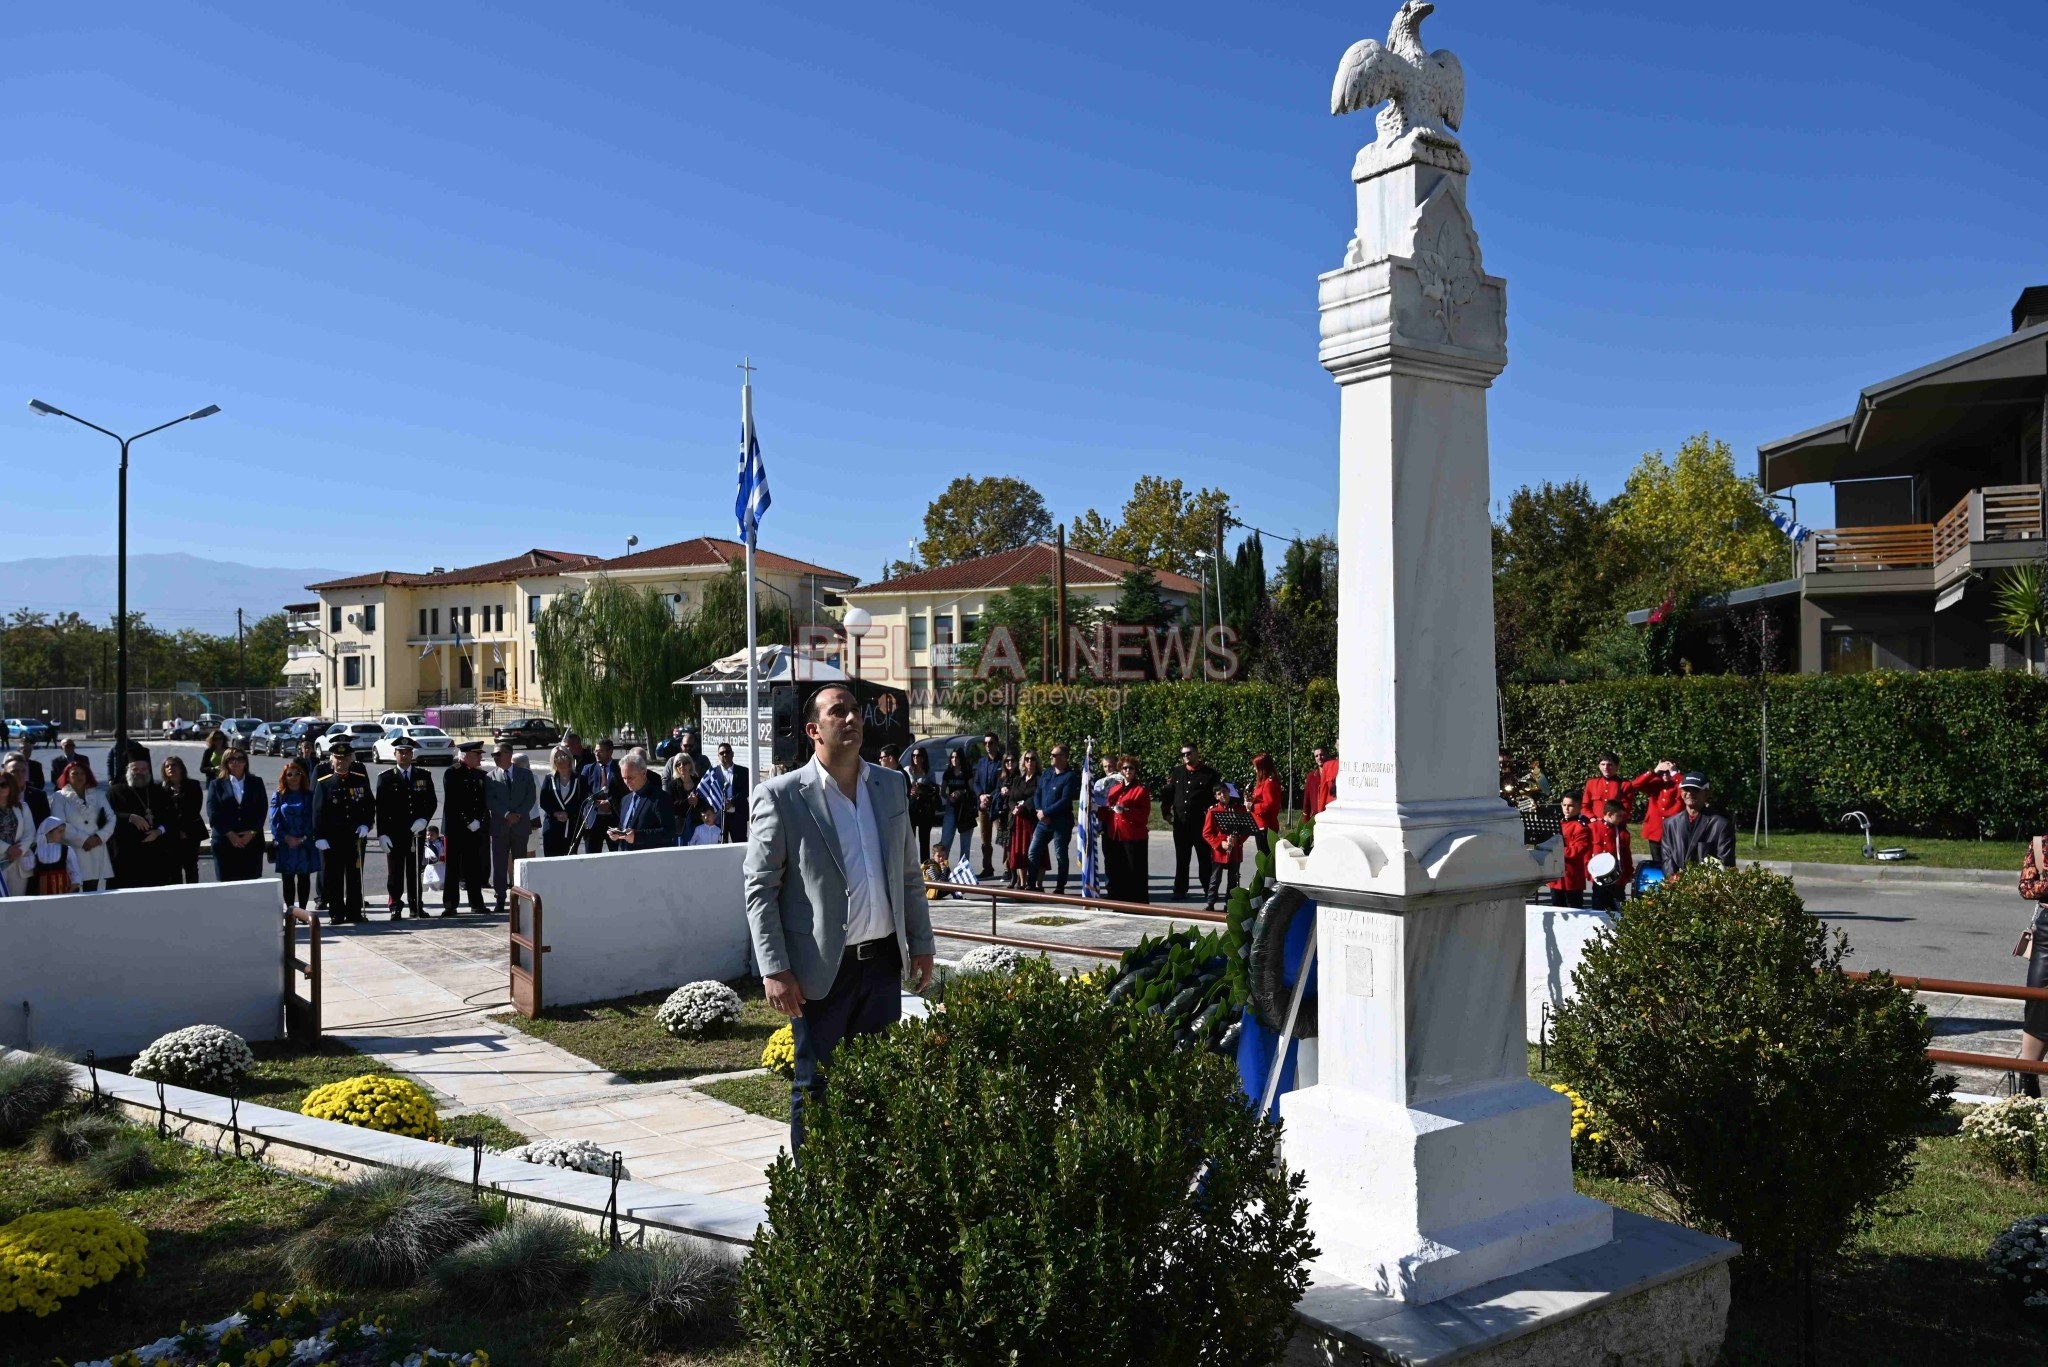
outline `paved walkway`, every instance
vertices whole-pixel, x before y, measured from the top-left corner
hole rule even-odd
[[[462,918],[454,921],[406,922],[323,929],[323,1013],[326,1033],[429,1086],[451,1112],[488,1112],[531,1137],[586,1139],[621,1153],[633,1177],[685,1192],[764,1202],[767,1192],[765,1166],[786,1144],[787,1127],[704,1095],[687,1081],[634,1085],[560,1048],[488,1020],[488,1013],[507,1010],[506,927],[502,918]]]

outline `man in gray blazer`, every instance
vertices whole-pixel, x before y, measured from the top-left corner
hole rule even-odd
[[[933,937],[908,807],[908,790],[899,775],[862,761],[863,722],[859,703],[850,688],[831,684],[810,695],[803,720],[815,754],[807,765],[759,784],[752,796],[745,866],[746,909],[754,950],[769,1005],[791,1019],[795,1050],[791,1114],[791,1153],[801,1150],[804,1103],[824,1095],[824,1069],[839,1041],[850,1035],[881,1032],[898,1019],[905,963],[914,990],[921,992],[933,975]]]
[[[526,765],[515,762],[514,747],[510,741],[499,741],[494,754],[495,767],[488,772],[486,790],[493,887],[498,915],[505,915],[513,862],[527,857],[531,828],[531,815],[537,803],[538,789],[534,776]]]

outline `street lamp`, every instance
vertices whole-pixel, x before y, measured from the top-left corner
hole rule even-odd
[[[125,437],[37,399],[30,399],[29,406],[36,415],[63,417],[116,440],[120,448],[118,475],[117,594],[117,707],[114,755],[116,764],[126,761],[127,754],[127,564],[127,484],[130,444],[180,423],[211,417],[221,411],[219,405],[210,405],[129,437]]]
[[[857,606],[847,606],[842,615],[842,625],[852,644],[850,659],[852,676],[857,680],[859,676],[860,642],[872,627],[872,617],[868,610]]]

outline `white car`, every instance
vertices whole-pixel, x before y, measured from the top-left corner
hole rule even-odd
[[[396,728],[425,726],[423,717],[420,713],[388,712],[378,718],[380,724],[388,731]]]
[[[438,726],[412,725],[391,727],[372,747],[375,761],[383,763],[395,763],[397,758],[395,746],[401,736],[411,738],[415,747],[415,762],[421,764],[453,764],[456,754],[454,740]]]
[[[316,752],[323,757],[329,757],[337,740],[346,739],[353,752],[359,756],[370,753],[375,743],[385,735],[385,728],[379,723],[362,721],[350,723],[334,723],[316,742]]]

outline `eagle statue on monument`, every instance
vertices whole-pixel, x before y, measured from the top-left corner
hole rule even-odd
[[[1412,133],[1456,146],[1455,132],[1463,118],[1464,78],[1459,60],[1449,51],[1426,52],[1419,35],[1420,23],[1434,11],[1432,0],[1405,0],[1392,22],[1385,46],[1367,38],[1352,45],[1341,61],[1332,92],[1332,115],[1342,115],[1387,104],[1377,115],[1378,145],[1385,146]]]

